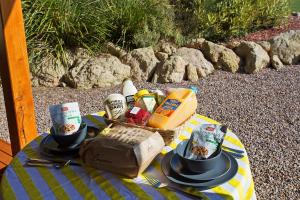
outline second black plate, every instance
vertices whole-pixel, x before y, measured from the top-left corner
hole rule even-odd
[[[223,176],[222,177],[207,181],[199,181],[193,180],[183,177],[179,176],[175,171],[174,172],[170,166],[170,161],[173,155],[174,155],[173,151],[168,152],[163,159],[161,164],[162,170],[164,174],[169,180],[173,182],[181,185],[193,187],[197,187],[200,190],[205,190],[222,184],[228,181],[233,178],[236,174],[238,170],[238,164],[236,160],[230,155],[224,152],[223,153],[230,159],[231,165],[231,166],[228,172]]]
[[[56,142],[51,134],[50,134],[43,138],[43,139],[40,144],[40,151],[43,155],[50,156],[77,156],[80,148],[80,145],[76,145],[66,148],[60,148],[58,143]]]
[[[184,167],[180,161],[177,154],[174,154],[170,160],[170,165],[173,170],[179,175],[186,178],[198,181],[205,181],[214,179],[219,178],[225,175],[229,170],[231,165],[230,160],[226,154],[222,154],[218,163],[214,168],[206,172],[199,174],[201,173],[195,173],[188,170],[184,168]]]

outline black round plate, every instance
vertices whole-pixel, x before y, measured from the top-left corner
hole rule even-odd
[[[43,139],[40,144],[40,149],[41,153],[47,156],[77,156],[80,148],[80,145],[76,145],[66,148],[60,148],[58,143],[56,142],[51,134],[50,134],[43,138]]]
[[[238,164],[236,160],[230,155],[224,152],[223,153],[230,159],[231,165],[231,166],[228,172],[223,176],[219,178],[213,180],[205,181],[199,181],[193,180],[183,177],[182,177],[172,170],[170,166],[170,161],[173,155],[174,155],[173,151],[170,151],[170,152],[166,154],[164,158],[162,160],[161,167],[162,165],[162,170],[165,176],[171,181],[178,184],[191,187],[196,187],[200,190],[206,190],[224,183],[228,181],[235,176],[238,170]]]
[[[205,181],[214,179],[219,178],[223,176],[229,171],[231,164],[230,159],[225,155],[227,154],[221,154],[220,159],[218,162],[218,164],[212,169],[206,172],[202,173],[198,173],[192,172],[185,168],[184,167],[180,161],[177,154],[173,154],[172,158],[170,160],[170,165],[172,169],[173,170],[179,175],[186,178],[198,181]]]

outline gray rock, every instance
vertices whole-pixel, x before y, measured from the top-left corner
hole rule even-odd
[[[300,12],[293,11],[292,14],[292,16],[300,17]]]
[[[193,39],[186,44],[185,47],[189,48],[200,49],[202,48],[202,44],[204,43],[205,39],[203,38],[196,38],[198,39]]]
[[[239,46],[241,42],[239,41],[229,41],[229,42],[225,44],[225,47],[233,50]]]
[[[277,55],[284,64],[289,65],[294,64],[298,64],[300,61],[300,30],[295,30],[297,31],[291,31],[284,33],[280,34],[279,36],[275,37],[270,41],[271,45],[271,55]]]
[[[260,42],[256,42],[261,46],[262,46],[262,47],[265,51],[269,53],[271,50],[271,46],[270,42],[266,41],[258,41]]]
[[[177,50],[176,55],[180,56],[187,62],[195,66],[197,69],[198,76],[199,78],[204,77],[210,74],[214,71],[214,67],[213,66],[210,62],[205,59],[201,51],[196,49],[183,47],[178,49]]]
[[[61,79],[66,72],[66,67],[61,63],[62,62],[50,54],[47,55],[49,56],[43,58],[31,66],[31,71],[32,79],[31,77],[32,85],[33,86],[35,87],[40,86],[51,87],[55,87],[59,85]]]
[[[259,45],[254,42],[248,42],[244,41],[236,48],[236,52],[244,61],[244,69],[246,73],[255,73],[268,66],[270,62],[270,58],[267,52]]]
[[[155,55],[158,59],[160,61],[164,61],[168,59],[169,55],[167,53],[161,52],[156,52]]]
[[[175,53],[176,53],[176,47],[171,44],[167,42],[161,42],[159,45],[159,51],[165,53],[169,54],[167,55],[171,55]]]
[[[127,54],[127,52],[120,47],[113,44],[114,43],[108,42],[106,45],[107,49],[110,54],[119,58],[121,58]]]
[[[101,54],[96,57],[92,58],[79,58],[73,66],[69,71],[64,77],[64,81],[71,87],[78,88],[83,88],[104,87],[109,87],[121,84],[124,79],[130,77],[130,70],[131,70],[130,66],[122,64],[118,58],[109,54]]]
[[[122,62],[127,65],[131,66],[132,72],[131,70],[132,76],[132,78],[138,80],[150,80],[154,72],[157,65],[160,61],[156,58],[154,51],[152,47],[148,47],[146,48],[142,48],[133,50],[122,58]]]
[[[74,48],[76,49],[68,50],[67,50],[65,54],[66,62],[66,69],[69,69],[74,63],[77,59],[82,58],[90,58],[90,53],[87,49],[81,48]]]
[[[274,69],[275,68],[277,70],[278,70],[284,67],[283,63],[281,61],[277,55],[273,55],[272,57],[271,55],[271,63]]]
[[[221,45],[215,44],[211,42],[207,41],[206,40],[203,44],[201,49],[205,57],[212,62],[215,68],[216,69],[220,69],[231,72],[235,73],[238,69],[239,67],[240,59],[234,52],[234,51]]]
[[[188,80],[192,82],[197,82],[199,80],[197,72],[197,68],[193,65],[189,63],[186,67],[187,80]]]
[[[164,62],[161,63],[157,68],[153,78],[152,82],[157,83],[155,82],[164,83],[177,83],[181,82],[184,78],[185,74],[185,70],[187,64],[189,64],[185,61],[179,56],[172,56]]]

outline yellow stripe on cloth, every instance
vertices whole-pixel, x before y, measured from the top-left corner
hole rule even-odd
[[[102,190],[112,199],[119,200],[123,200],[125,199],[119,192],[117,188],[108,180],[104,178],[101,174],[101,172],[90,167],[85,167],[85,169],[91,179],[96,183],[98,187]]]
[[[106,127],[106,123],[105,125],[104,123],[100,121],[92,115],[86,115],[85,117],[96,125],[100,128],[105,128]]]
[[[177,199],[179,200],[179,199],[175,193],[165,188],[153,188],[155,189],[163,196],[167,199],[173,199],[171,200],[175,199],[173,200]],[[148,182],[144,175],[140,176],[142,179],[148,183]],[[145,198],[140,198],[143,199]]]
[[[177,145],[177,143],[175,143],[174,141],[170,143],[172,144],[168,145],[173,149],[175,149]]]
[[[234,178],[232,179],[228,182],[230,185],[231,185],[238,191],[239,199],[244,199],[243,191],[243,187],[240,181],[241,180],[239,180],[235,178]]]
[[[245,149],[243,144],[241,143],[239,139],[233,137],[228,135],[226,135],[224,139],[229,142],[241,148],[241,149]]]
[[[200,122],[193,119],[192,119],[188,122],[191,123],[193,125],[197,126],[201,124]]]
[[[246,194],[245,199],[246,200],[248,200],[252,198],[254,194],[254,183],[253,179],[251,179],[251,183],[249,188]]]
[[[225,189],[221,186],[217,186],[219,187],[215,187],[211,189],[211,190],[217,194],[218,195],[222,197],[223,199],[228,200],[233,200],[233,198],[230,191],[229,191]]]
[[[152,200],[152,196],[151,198],[144,190],[139,187],[139,185],[134,182],[133,179],[129,179],[120,177],[119,178],[124,186],[128,188],[130,192],[132,192],[135,196],[139,198],[139,199]]]
[[[187,126],[183,129],[186,131],[191,134],[193,132],[193,128],[192,128],[188,126]]]
[[[106,113],[105,111],[102,111],[95,113],[99,116],[103,117]]]
[[[180,141],[187,140],[189,138],[184,135],[180,134],[178,138]]]

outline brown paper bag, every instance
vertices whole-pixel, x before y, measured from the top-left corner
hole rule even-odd
[[[164,141],[160,134],[156,132],[155,133],[144,129],[118,125],[113,127],[109,133],[95,138],[85,142],[80,149],[80,157],[86,165],[93,167],[97,169],[106,170],[132,178],[137,176],[145,170],[156,156],[160,153],[164,146]]]

